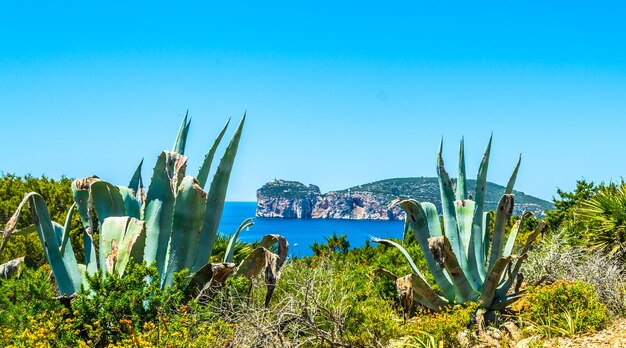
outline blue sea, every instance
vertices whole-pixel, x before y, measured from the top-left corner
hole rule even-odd
[[[255,218],[256,202],[226,202],[219,229],[220,233],[231,234],[235,232],[243,220],[250,217],[254,218],[255,224],[246,231],[241,232],[239,238],[247,242],[259,241],[265,234],[279,234],[285,236],[289,243],[289,254],[293,256],[308,256],[313,254],[309,246],[315,241],[319,243],[325,243],[324,238],[335,232],[339,235],[346,234],[351,247],[360,247],[373,236],[383,238],[402,238],[403,222],[397,221],[351,220],[323,219],[291,219],[269,218]]]

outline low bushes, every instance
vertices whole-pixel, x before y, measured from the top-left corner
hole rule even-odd
[[[547,337],[558,336],[572,336],[576,334],[595,331],[603,327],[608,322],[608,313],[605,305],[599,301],[592,285],[581,282],[573,282],[561,280],[549,285],[530,288],[523,304],[524,308],[521,318],[532,325],[527,329],[532,333],[537,333]]]
[[[436,315],[422,308],[405,322],[393,282],[374,275],[372,270],[383,267],[399,275],[409,271],[395,248],[367,246],[359,249],[291,260],[286,263],[269,308],[264,307],[264,291],[256,284],[251,290],[248,278],[229,278],[224,289],[211,299],[202,303],[182,301],[186,280],[185,273],[178,274],[173,287],[161,290],[144,282],[145,277],[156,277],[154,268],[131,264],[123,277],[91,278],[92,294],[82,293],[67,308],[61,301],[53,299],[57,294],[46,265],[36,269],[22,269],[14,278],[0,281],[0,346],[54,347],[58,346],[133,347],[274,346],[289,345],[307,347],[331,346],[378,347],[393,345],[457,347],[463,343],[481,340],[474,314],[480,304],[476,303],[453,307]],[[525,299],[520,302],[519,316],[527,334],[547,337],[572,335],[599,329],[609,320],[610,315],[596,286],[579,281],[558,281],[548,286],[531,286]],[[526,279],[530,283],[546,272],[560,278],[560,274],[583,274],[563,270],[573,266],[558,263],[559,251],[552,250],[546,240],[529,256],[529,263],[538,267],[535,273],[529,272]],[[593,282],[607,273],[599,273],[593,279],[590,271],[588,281]],[[420,251],[412,242],[407,247],[412,253]],[[560,255],[573,263],[577,256]],[[417,253],[418,267],[425,267]],[[460,332],[465,332],[465,342],[461,340]],[[600,264],[591,269],[601,272]]]
[[[583,281],[592,285],[599,301],[606,305],[612,315],[623,315],[626,311],[626,267],[619,259],[603,254],[598,251],[592,251],[576,245],[569,240],[567,230],[545,237],[529,256],[522,268],[526,283],[531,285],[543,280],[555,281],[561,279],[572,281]]]
[[[472,302],[462,305],[457,305],[439,313],[430,313],[425,311],[410,320],[402,327],[402,335],[409,337],[417,338],[416,343],[429,344],[426,342],[440,342],[446,347],[455,347],[460,345],[459,338],[459,334],[466,329],[472,329],[475,323],[474,315],[480,304],[476,302]]]

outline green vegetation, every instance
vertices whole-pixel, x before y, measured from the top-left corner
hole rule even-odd
[[[282,180],[274,180],[263,185],[257,192],[261,195],[266,195],[272,197],[280,197],[288,199],[302,199],[307,197],[312,194],[319,194],[320,192],[319,187],[312,185],[307,186],[299,182]]]
[[[626,184],[594,184],[581,181],[574,192],[558,191],[554,210],[547,212],[546,223],[527,214],[513,216],[515,169],[494,213],[487,210],[486,178],[490,144],[480,168],[474,196],[465,174],[463,146],[460,151],[459,180],[450,180],[439,151],[438,170],[443,216],[433,204],[407,199],[396,201],[408,215],[404,240],[387,240],[350,250],[347,236],[334,234],[311,246],[315,255],[287,260],[287,240],[273,234],[251,244],[238,240],[238,234],[253,222],[247,219],[234,234],[226,236],[209,227],[209,243],[186,238],[207,226],[217,226],[223,197],[236,147],[231,141],[209,191],[213,203],[202,201],[209,165],[203,165],[197,179],[184,176],[184,150],[189,123],[184,120],[173,151],[163,153],[149,187],[146,197],[139,169],[128,186],[115,186],[95,178],[73,180],[7,176],[0,179],[0,209],[9,223],[4,233],[2,261],[29,254],[36,261],[30,268],[23,264],[12,277],[0,279],[0,347],[199,347],[216,346],[380,347],[391,346],[429,347],[508,346],[524,338],[533,338],[533,344],[557,337],[574,336],[599,330],[626,312],[626,271],[623,254],[626,207]],[[198,244],[209,246],[206,257],[198,264]],[[31,215],[19,210],[29,204]],[[212,160],[215,146],[204,161]],[[163,205],[150,205],[158,199]]]
[[[437,177],[413,177],[411,178],[399,178],[387,179],[352,187],[338,192],[347,192],[349,189],[351,193],[362,192],[370,192],[385,198],[380,200],[390,202],[399,197],[414,198],[419,198],[420,201],[424,201],[431,202],[440,208],[441,204],[439,192],[439,185]],[[518,208],[516,208],[516,212],[530,211],[538,215],[543,212],[553,209],[553,205],[549,202],[526,194],[518,191],[512,191],[515,195]],[[505,187],[488,181],[485,197],[486,210],[495,210],[501,197],[505,191]],[[476,187],[476,180],[470,179],[466,179],[466,186],[468,191],[475,191]],[[452,182],[456,185],[456,179]]]
[[[330,253],[340,252],[345,254],[349,250],[350,244],[347,239],[347,235],[345,234],[338,236],[335,231],[330,237],[324,237],[326,244],[320,244],[315,241],[310,247],[315,255],[318,256],[324,255]]]
[[[527,331],[540,333],[545,336],[573,336],[580,333],[590,332],[602,328],[606,323],[608,319],[606,306],[599,301],[592,285],[580,282],[558,281],[551,285],[529,289],[525,302],[526,308],[523,313],[522,318],[533,325]]]
[[[39,192],[46,201],[50,202],[49,211],[53,221],[64,221],[68,208],[74,203],[71,188],[71,179],[63,178],[56,180],[45,177],[35,178],[29,175],[21,177],[10,174],[0,177],[0,227],[4,225],[14,213],[16,208],[27,193],[32,192]],[[10,242],[0,253],[0,264],[28,254],[39,266],[46,261],[42,247],[36,234],[13,235]],[[70,234],[70,240],[75,250],[82,244],[82,230],[78,216],[72,219]],[[16,229],[22,229],[33,224],[32,217],[24,211],[20,216]],[[77,252],[76,257],[80,260],[84,260],[84,254]]]

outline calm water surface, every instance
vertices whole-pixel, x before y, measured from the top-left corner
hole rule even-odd
[[[328,219],[279,219],[255,218],[256,202],[226,202],[219,229],[220,233],[233,234],[245,218],[253,217],[256,224],[240,234],[239,238],[247,242],[257,241],[263,236],[270,233],[283,235],[288,239],[290,246],[290,254],[294,256],[307,256],[312,254],[310,247],[314,241],[325,242],[324,237],[328,236],[335,232],[339,235],[347,234],[351,247],[360,247],[372,236],[384,238],[402,238],[403,222],[399,221],[338,220]]]

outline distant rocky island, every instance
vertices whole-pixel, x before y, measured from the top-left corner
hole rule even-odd
[[[440,210],[441,204],[437,177],[414,177],[412,178],[399,178],[383,180],[352,187],[344,190],[321,193],[319,187],[312,185],[305,185],[297,181],[275,180],[267,183],[257,190],[257,205],[256,216],[267,218],[332,219],[404,220],[404,212],[398,207],[389,208],[389,204],[396,198],[413,198],[419,201],[433,202]],[[523,193],[515,190],[515,203],[514,214],[520,214],[525,211],[531,212],[538,216],[543,216],[547,210],[553,209],[552,203]],[[505,188],[499,184],[488,183],[485,204],[487,210],[495,210]],[[475,186],[475,180],[468,180],[468,191],[473,193]]]

